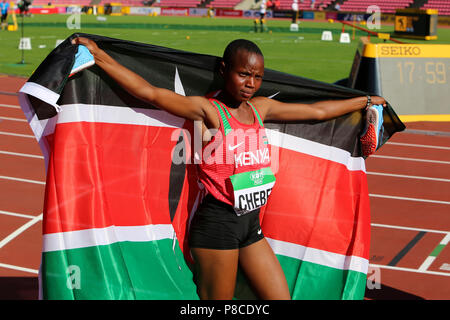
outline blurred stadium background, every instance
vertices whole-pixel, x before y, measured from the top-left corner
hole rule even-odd
[[[450,1],[441,0],[299,0],[299,31],[290,32],[292,0],[273,1],[278,7],[267,8],[264,32],[260,32],[258,21],[261,1],[252,0],[130,0],[113,2],[101,0],[28,0],[12,3],[8,19],[10,32],[0,32],[0,73],[28,77],[55,46],[59,40],[63,40],[75,32],[91,33],[169,47],[184,50],[221,56],[223,49],[228,42],[239,37],[249,38],[261,46],[266,58],[266,67],[326,82],[335,82],[348,76],[359,38],[368,33],[347,26],[344,30],[352,36],[351,43],[340,44],[339,39],[343,26],[339,21],[348,21],[363,27],[371,27],[365,25],[372,13],[367,13],[370,6],[377,6],[380,25],[374,31],[393,34],[396,9],[437,10],[437,40],[428,41],[434,43],[450,43],[450,8]],[[19,51],[20,37],[31,38],[31,50]],[[325,29],[333,33],[333,41],[321,42],[321,34]],[[29,5],[23,18],[17,5],[22,3]],[[327,62],[326,73],[316,66]],[[428,42],[420,39],[408,39],[410,43]],[[384,40],[372,36],[371,42],[380,42]],[[24,52],[24,63],[19,63]],[[19,28],[23,22],[24,28]]]

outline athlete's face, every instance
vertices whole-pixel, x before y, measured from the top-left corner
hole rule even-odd
[[[262,56],[258,54],[250,52],[241,48],[233,58],[231,66],[223,64],[222,68],[222,72],[225,82],[225,89],[230,96],[237,101],[246,101],[250,99],[261,86],[264,73],[264,60]]]

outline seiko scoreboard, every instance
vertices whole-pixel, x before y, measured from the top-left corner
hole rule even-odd
[[[394,108],[398,115],[429,115],[450,114],[450,45],[422,44],[370,43],[366,37],[362,37],[355,56],[349,79],[348,86],[384,97]]]

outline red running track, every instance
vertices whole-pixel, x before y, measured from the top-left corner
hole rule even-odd
[[[366,299],[450,299],[450,248],[447,244],[450,238],[450,123],[428,122],[407,123],[407,131],[395,134],[390,141],[366,161],[370,197],[371,201],[372,232],[369,269],[366,294]],[[19,106],[16,93],[26,79],[0,76],[0,289],[0,299],[38,299],[38,283],[37,276],[40,263],[42,233],[42,215],[45,175],[44,162],[38,145]]]

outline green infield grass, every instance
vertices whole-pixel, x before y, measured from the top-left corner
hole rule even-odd
[[[76,32],[95,34],[116,38],[163,46],[193,52],[221,56],[226,45],[232,40],[239,38],[246,38],[258,44],[264,53],[266,67],[272,69],[317,80],[331,83],[347,77],[349,73],[357,45],[361,36],[366,36],[365,32],[355,31],[355,39],[349,44],[339,43],[339,37],[342,30],[342,23],[317,22],[301,20],[298,32],[289,32],[290,20],[267,20],[267,32],[255,32],[253,19],[203,18],[199,17],[103,16],[103,21],[92,15],[80,15],[80,29],[69,29],[66,22],[70,15],[36,15],[24,18],[24,36],[31,39],[32,49],[24,51],[24,64],[20,63],[22,59],[22,53],[18,48],[21,35],[21,18],[17,17],[19,25],[19,31],[0,31],[0,73],[24,76],[28,77],[54,48],[57,40],[66,38]],[[438,33],[438,40],[432,41],[402,40],[411,43],[450,43],[450,29],[439,28]],[[321,34],[325,29],[333,33],[333,41],[321,41]],[[393,32],[393,25],[381,26],[380,32]],[[347,25],[345,29],[353,37],[353,32]],[[373,42],[383,41],[372,37]]]

